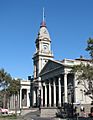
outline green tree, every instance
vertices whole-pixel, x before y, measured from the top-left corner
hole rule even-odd
[[[83,85],[86,91],[86,93],[92,93],[93,95],[92,91],[93,93],[93,66],[91,66],[88,64],[85,65],[81,63],[80,65],[75,65],[72,70],[71,72],[73,72],[77,74],[78,85],[79,83],[80,85],[81,83],[82,87]],[[91,83],[91,84],[90,85],[90,83]]]
[[[10,81],[12,80],[12,76],[11,78],[10,74],[7,73],[4,69],[0,69],[0,90],[2,91],[3,95],[3,108],[6,108],[7,106],[6,107],[7,103],[6,105],[7,102],[7,98],[6,100],[7,95],[7,91],[9,84],[10,86]]]
[[[86,50],[90,52],[89,53],[93,61],[93,39],[91,38],[90,37],[87,41],[87,46]]]
[[[16,79],[15,81],[15,79],[11,77],[12,76],[3,69],[0,69],[0,94],[4,95],[3,96],[3,100],[1,96],[1,99],[2,101],[0,101],[2,103],[3,102],[3,108],[6,108],[7,106],[7,101],[9,97],[13,95],[17,95],[19,93],[20,85],[20,79]]]
[[[10,95],[14,95],[13,94],[17,95],[19,93],[20,87],[20,79],[18,78],[19,79],[15,79],[13,78],[10,82],[10,86],[8,87],[8,91]]]
[[[18,100],[18,96],[20,88],[20,79],[12,79],[10,83],[10,86],[8,87],[8,91],[10,98],[13,94],[15,97],[15,113],[17,116],[17,108]]]
[[[2,109],[3,105],[3,96],[1,90],[0,92],[0,106]]]
[[[80,84],[86,89],[84,91],[86,95],[88,95],[92,100],[93,102],[93,61],[92,63],[93,57],[93,39],[89,38],[87,42],[87,46],[86,50],[89,52],[91,59],[88,60],[88,63],[85,64],[81,62],[81,63],[82,64],[73,66],[72,70],[70,71],[76,73],[77,75],[78,84]]]

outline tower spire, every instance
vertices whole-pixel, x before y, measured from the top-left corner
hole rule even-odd
[[[41,27],[46,27],[45,18],[45,9],[43,7],[43,21],[42,19]]]
[[[45,21],[44,17],[45,19],[45,12],[43,7],[43,21]]]

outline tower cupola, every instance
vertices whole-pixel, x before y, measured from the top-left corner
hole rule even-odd
[[[51,41],[49,33],[46,25],[45,18],[44,7],[43,10],[43,19],[41,23],[40,27],[36,41],[37,42],[40,40],[46,40]]]

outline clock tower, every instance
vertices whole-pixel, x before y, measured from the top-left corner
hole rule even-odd
[[[51,41],[49,33],[44,19],[44,10],[43,12],[43,20],[40,27],[38,34],[38,35],[35,42],[36,48],[36,50],[33,56],[34,71],[33,74],[34,79],[33,82],[33,93],[32,98],[33,96],[32,100],[33,98],[32,102],[33,100],[32,104],[38,106],[40,102],[39,101],[40,96],[39,98],[41,91],[40,93],[41,89],[40,91],[41,87],[41,84],[39,74],[44,66],[47,62],[49,59],[53,59],[54,58],[51,50]]]
[[[38,78],[38,76],[41,70],[47,62],[49,59],[53,59],[53,55],[51,49],[51,41],[49,33],[45,22],[44,19],[43,20],[40,27],[38,34],[38,35],[35,42],[36,46],[36,51],[33,57],[34,69],[34,78]]]

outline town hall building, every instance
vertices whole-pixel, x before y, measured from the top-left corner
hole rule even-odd
[[[77,59],[71,60],[73,59],[65,59],[60,61],[60,60],[58,61],[54,59],[54,56],[51,49],[51,40],[45,21],[43,16],[43,20],[40,26],[40,28],[35,42],[36,48],[36,50],[33,56],[33,61],[34,69],[32,82],[31,91],[32,98],[31,99],[31,105],[35,107],[40,107],[41,111],[41,116],[51,115],[53,116],[56,114],[57,110],[58,107],[62,107],[64,104],[68,103],[72,103],[72,100],[74,106],[78,107],[78,112],[80,112],[81,107],[84,107],[86,112],[90,113],[91,98],[87,95],[85,95],[85,90],[83,86],[79,84],[78,85],[77,77],[75,74],[71,73],[72,68],[74,65],[78,65],[82,63],[85,64],[89,63],[90,65],[90,61],[89,59],[85,59],[81,57]]]

